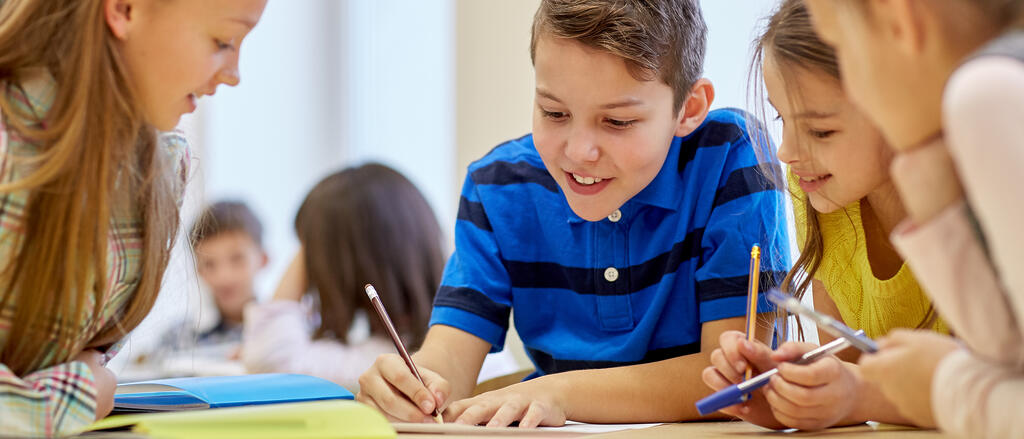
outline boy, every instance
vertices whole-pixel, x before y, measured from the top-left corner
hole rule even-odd
[[[211,345],[230,344],[236,347],[241,340],[243,311],[246,304],[254,300],[254,278],[267,264],[268,258],[262,246],[262,225],[248,206],[241,202],[223,201],[210,206],[202,212],[192,227],[190,241],[194,252],[198,274],[209,287],[219,313],[219,321],[214,327],[199,334],[196,341],[200,345]]]
[[[750,248],[759,241],[765,250],[762,281],[777,283],[787,265],[788,243],[784,227],[770,227],[782,215],[782,195],[766,182],[745,131],[744,115],[729,110],[707,113],[715,93],[709,81],[700,78],[707,32],[697,0],[627,1],[545,0],[535,16],[531,48],[537,78],[533,134],[500,145],[470,167],[462,194],[456,229],[456,251],[447,265],[425,342],[414,357],[427,388],[420,384],[397,355],[382,356],[360,380],[359,400],[403,421],[428,421],[435,407],[440,407],[449,421],[502,427],[518,420],[521,427],[562,424],[567,419],[599,423],[673,421],[698,418],[693,402],[704,396],[700,375],[721,331],[743,328]],[[512,306],[517,329],[537,370],[533,379],[469,399],[481,362],[488,350],[501,350]]]
[[[262,225],[246,204],[234,201],[222,201],[209,206],[201,212],[190,230],[189,237],[195,260],[198,275],[208,287],[218,312],[216,323],[209,327],[197,328],[198,323],[186,315],[186,321],[172,327],[161,336],[156,355],[142,355],[134,361],[140,365],[159,364],[159,375],[193,374],[196,357],[202,357],[215,363],[236,359],[242,338],[244,306],[255,299],[253,282],[258,272],[266,266],[268,258],[262,246]],[[188,360],[180,363],[174,360],[180,353]]]

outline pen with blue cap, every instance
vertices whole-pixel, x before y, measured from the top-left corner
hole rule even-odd
[[[774,368],[741,383],[727,387],[713,394],[698,401],[696,407],[701,416],[707,415],[727,407],[744,402],[751,392],[764,386],[770,382],[770,378],[778,373],[778,369]],[[820,358],[837,353],[851,346],[850,342],[844,338],[839,338],[806,353],[793,363],[798,364],[809,364]]]

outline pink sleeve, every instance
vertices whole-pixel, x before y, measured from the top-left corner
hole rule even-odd
[[[960,350],[949,355],[938,364],[932,383],[932,409],[940,429],[960,437],[979,438],[1024,438],[1024,405],[1019,403],[1020,395],[1024,395],[1024,373],[980,359],[966,350]]]
[[[956,336],[964,340],[978,355],[996,361],[1020,365],[1024,364],[1024,348],[1011,307],[1007,303],[999,280],[982,248],[975,237],[965,204],[961,203],[945,210],[926,224],[915,227],[906,223],[900,225],[893,233],[892,240],[911,268],[919,282],[932,299],[938,312],[953,330]]]
[[[308,374],[332,381],[355,393],[358,389],[358,377],[372,365],[378,355],[394,351],[390,342],[372,337],[365,342],[349,345],[333,340],[311,338],[312,331],[306,320],[305,310],[300,303],[289,300],[275,300],[266,303],[249,305],[245,310],[242,359],[247,369],[255,373],[267,373],[271,372]]]

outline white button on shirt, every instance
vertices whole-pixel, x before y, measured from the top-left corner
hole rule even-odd
[[[622,215],[620,210],[618,209],[617,209],[611,213],[608,217],[609,221],[613,222],[617,222],[621,219]]]
[[[605,270],[604,275],[605,279],[609,282],[614,282],[619,278],[619,274],[616,268],[612,267],[609,267]]]

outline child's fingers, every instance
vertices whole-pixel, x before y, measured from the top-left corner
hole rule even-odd
[[[786,342],[770,355],[772,360],[778,363],[792,361],[797,359],[807,352],[808,352],[819,347],[809,343],[795,342]]]
[[[455,423],[467,425],[478,425],[491,418],[498,408],[496,405],[490,404],[486,401],[475,401],[475,402],[463,410],[461,414],[455,419]]]
[[[435,399],[439,411],[443,411],[449,402],[447,399],[451,392],[451,386],[449,382],[433,371],[425,368],[420,368],[419,372],[425,383],[429,392]]]
[[[827,356],[809,364],[801,365],[790,363],[783,363],[778,366],[779,376],[788,382],[807,387],[814,387],[826,385],[840,378],[842,371],[842,365],[838,359],[833,356]]]
[[[806,387],[796,384],[787,381],[780,376],[776,376],[771,378],[771,390],[777,395],[783,398],[794,406],[806,409],[818,408],[828,404],[828,398],[820,391],[822,387]]]
[[[545,403],[538,401],[532,401],[520,422],[520,427],[527,428],[534,428],[538,426],[551,426],[555,427],[564,425],[566,421],[564,411],[555,408]]]
[[[746,336],[742,333],[738,331],[725,331],[719,337],[720,349],[724,357],[724,361],[728,363],[739,375],[743,375],[748,365],[747,361],[739,351],[740,344],[744,341]]]
[[[378,358],[379,369],[382,377],[401,394],[410,400],[419,407],[423,414],[431,414],[437,406],[436,397],[412,373],[399,355],[391,354]],[[421,375],[428,372],[428,369],[419,368]],[[376,401],[381,402],[379,398],[375,397]]]
[[[739,346],[739,352],[746,360],[752,364],[756,370],[763,372],[776,367],[777,362],[771,359],[773,351],[766,345],[757,341],[753,342],[743,340]]]
[[[781,423],[788,427],[802,429],[821,429],[820,420],[816,414],[817,409],[810,409],[798,405],[787,399],[770,387],[764,390],[765,397],[771,408],[773,416]]]
[[[702,379],[705,384],[714,391],[718,391],[735,383],[733,383],[728,380],[713,366],[708,366],[702,372]]]
[[[721,375],[732,383],[737,383],[742,381],[746,366],[746,362],[742,360],[734,364],[728,360],[722,348],[718,348],[713,351],[710,356],[710,363]]]
[[[520,401],[516,400],[508,400],[503,403],[493,415],[487,423],[486,427],[508,427],[511,423],[520,419],[526,410],[527,406]]]
[[[396,389],[392,386],[379,374],[365,374],[360,379],[360,393],[356,400],[376,407],[388,417],[407,422],[422,422],[424,415],[423,411],[412,403]]]

